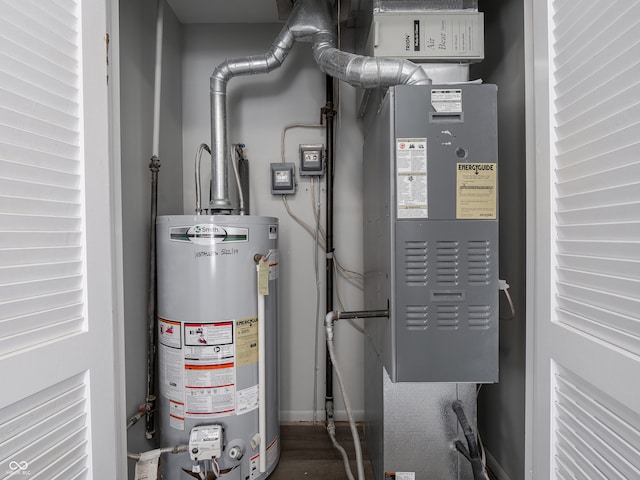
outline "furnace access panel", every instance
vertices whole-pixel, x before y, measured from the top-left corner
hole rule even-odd
[[[367,323],[367,333],[393,381],[462,382],[490,383],[498,380],[498,188],[496,86],[465,84],[441,86],[401,86],[390,88],[375,112],[367,115],[364,155],[364,220],[365,304],[370,309],[390,308],[391,319]]]

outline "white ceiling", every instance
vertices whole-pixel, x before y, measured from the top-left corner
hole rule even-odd
[[[177,16],[181,23],[269,23],[278,22],[278,12],[276,0],[166,0]]]

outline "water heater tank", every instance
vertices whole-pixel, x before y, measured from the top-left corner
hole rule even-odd
[[[280,272],[277,246],[278,219],[270,217],[244,216],[160,216],[157,221],[158,273],[158,374],[160,440],[163,447],[191,444],[188,453],[169,455],[164,458],[163,478],[167,480],[202,478],[195,470],[214,472],[227,480],[259,480],[267,478],[276,466],[279,456],[279,407],[277,349],[277,280]],[[260,436],[259,389],[260,349],[264,349],[264,432]],[[264,298],[264,343],[259,344],[258,286],[269,291]],[[261,277],[259,282],[256,260],[263,258]],[[260,461],[260,442],[264,442],[264,460]],[[217,478],[213,472],[204,478]]]

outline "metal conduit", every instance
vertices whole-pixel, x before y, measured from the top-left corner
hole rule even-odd
[[[274,41],[269,51],[263,55],[252,56],[224,61],[214,71],[210,79],[212,154],[212,182],[210,202],[210,209],[220,213],[230,213],[234,208],[229,199],[228,172],[228,150],[226,107],[227,83],[233,76],[267,73],[281,66],[293,45],[294,41],[311,42],[315,61],[324,73],[355,86],[366,88],[373,88],[404,84],[430,84],[431,80],[419,66],[407,60],[401,59],[368,57],[340,51],[336,47],[336,24],[335,15],[328,0],[298,0],[284,26]]]

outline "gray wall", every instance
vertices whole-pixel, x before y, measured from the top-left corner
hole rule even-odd
[[[480,394],[478,414],[479,428],[486,448],[499,463],[504,473],[512,480],[524,480],[525,434],[525,184],[525,130],[524,21],[524,5],[522,0],[495,0],[480,3],[480,7],[485,13],[485,61],[472,68],[472,78],[481,77],[485,82],[498,84],[500,231],[500,278],[507,280],[516,307],[517,315],[515,319],[500,321],[500,380],[498,384],[483,386]],[[509,307],[501,292],[501,316],[509,316]]]
[[[120,1],[120,46],[121,132],[124,289],[126,378],[126,408],[129,416],[136,412],[138,405],[144,402],[146,393],[146,309],[148,286],[150,190],[150,173],[148,167],[152,146],[153,89],[154,83],[156,0],[141,1]],[[158,209],[159,213],[173,213],[182,211],[182,177],[181,58],[180,45],[181,25],[168,7],[165,11],[165,35],[163,55],[166,67],[162,77],[162,102],[161,139],[159,155],[162,165],[160,172]],[[144,439],[144,420],[130,429],[128,436],[128,451],[137,452],[154,448],[155,444]],[[129,460],[130,472],[133,462]]]
[[[245,142],[251,170],[251,214],[275,216],[280,218],[279,248],[281,255],[280,302],[281,420],[286,421],[312,420],[313,416],[314,394],[314,354],[316,342],[316,290],[314,268],[313,239],[287,215],[281,199],[269,193],[269,162],[280,162],[280,143],[283,126],[292,123],[319,123],[320,109],[325,103],[325,77],[315,65],[309,44],[296,44],[281,68],[265,75],[237,77],[229,81],[228,102],[229,136],[231,142]],[[193,163],[200,142],[210,143],[209,94],[209,78],[214,68],[226,58],[266,53],[281,27],[277,24],[225,25],[184,25],[183,75],[184,211],[192,214],[195,205]],[[362,272],[362,204],[361,193],[362,135],[355,119],[355,89],[341,84],[336,171],[335,239],[338,258],[348,268]],[[360,417],[363,409],[363,340],[347,323],[338,325],[337,355],[344,366],[344,374],[353,408]],[[298,143],[324,143],[324,129],[291,129],[286,136],[286,161],[297,163]],[[301,178],[297,193],[289,198],[291,209],[307,223],[313,224],[310,180]],[[340,294],[348,309],[362,308],[362,291],[340,280]],[[324,408],[324,334],[321,330],[318,340],[320,356],[317,390],[318,408]],[[203,200],[209,199],[209,155],[202,162]],[[324,283],[321,283],[320,314],[324,318]],[[337,418],[344,418],[342,403],[339,399],[336,404]],[[321,277],[324,271],[324,254],[318,258]]]

